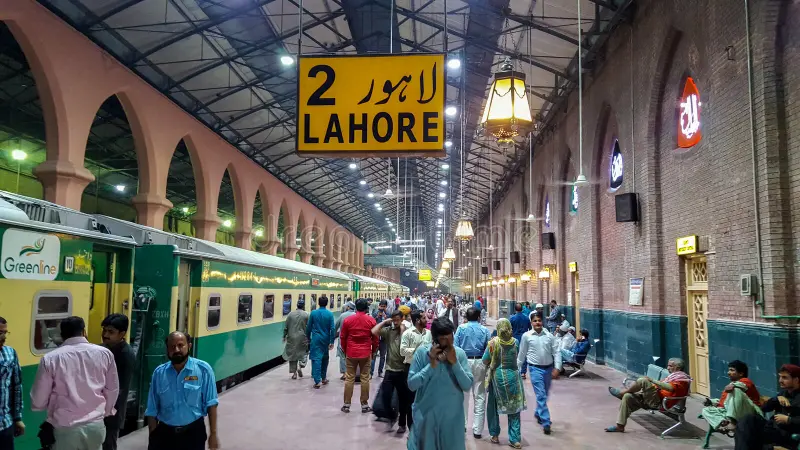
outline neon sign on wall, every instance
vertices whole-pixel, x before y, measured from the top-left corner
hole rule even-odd
[[[614,140],[614,146],[611,157],[609,172],[609,188],[613,191],[617,190],[622,185],[624,172],[623,159],[622,154],[620,150],[618,141]]]
[[[549,195],[547,195],[545,201],[544,222],[547,227],[550,227],[551,219],[551,212],[549,199]]]
[[[571,192],[570,209],[570,213],[575,214],[577,213],[578,209],[579,202],[578,191],[578,186],[573,184]]]
[[[687,149],[692,147],[699,143],[702,139],[701,126],[701,105],[700,94],[696,85],[691,77],[687,77],[683,92],[680,101],[679,112],[678,135],[678,147]]]

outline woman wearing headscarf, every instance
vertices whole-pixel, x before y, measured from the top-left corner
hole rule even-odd
[[[510,445],[515,448],[521,448],[521,412],[526,410],[526,400],[522,381],[517,363],[517,357],[519,346],[517,340],[513,337],[512,326],[508,319],[503,318],[498,321],[496,326],[497,336],[491,339],[483,356],[483,362],[488,366],[486,382],[487,400],[487,420],[492,443],[499,443],[500,425],[499,414],[508,415],[508,430]]]
[[[436,316],[433,308],[429,308],[427,311],[427,323],[426,327],[430,330],[431,329],[431,325]]]

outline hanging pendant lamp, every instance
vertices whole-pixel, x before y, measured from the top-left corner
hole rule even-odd
[[[441,269],[451,269],[450,262],[446,260],[442,262]]]
[[[470,221],[463,218],[459,220],[456,231],[455,236],[462,241],[470,241],[474,236],[473,228]]]
[[[456,258],[454,251],[451,247],[448,247],[445,252],[443,258],[444,261],[454,261]]]
[[[513,65],[510,59],[506,58],[499,71],[495,74],[490,91],[479,127],[479,132],[487,132],[495,137],[499,144],[513,144],[514,138],[532,128],[533,122],[528,101],[525,82],[525,73],[513,71]]]

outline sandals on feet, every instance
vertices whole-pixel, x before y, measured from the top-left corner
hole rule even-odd
[[[320,384],[314,384],[314,389],[320,389],[321,385],[320,387]]]
[[[509,446],[516,449],[521,449],[522,447],[521,443],[517,442],[515,443],[509,443]]]
[[[608,390],[611,395],[621,400],[623,396],[618,388],[608,387]]]
[[[367,405],[361,405],[361,412],[365,414],[368,413],[372,412],[372,408]]]
[[[341,409],[341,411],[345,413],[349,413],[350,411],[350,405],[343,405]]]
[[[294,373],[291,378],[291,379],[296,380],[298,378],[297,373]]]
[[[497,444],[501,443],[499,441],[499,437],[495,436],[491,436],[490,440],[491,442],[492,443]]]
[[[620,432],[620,433],[624,432],[624,427],[620,427],[616,425],[612,426],[611,426],[605,429],[606,432]]]
[[[325,379],[322,380],[322,385],[326,385],[329,384],[329,380]]]

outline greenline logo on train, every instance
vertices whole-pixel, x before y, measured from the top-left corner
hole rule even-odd
[[[9,229],[3,233],[0,272],[6,279],[41,280],[54,280],[59,273],[60,253],[60,239],[54,235],[35,233],[21,230]]]

